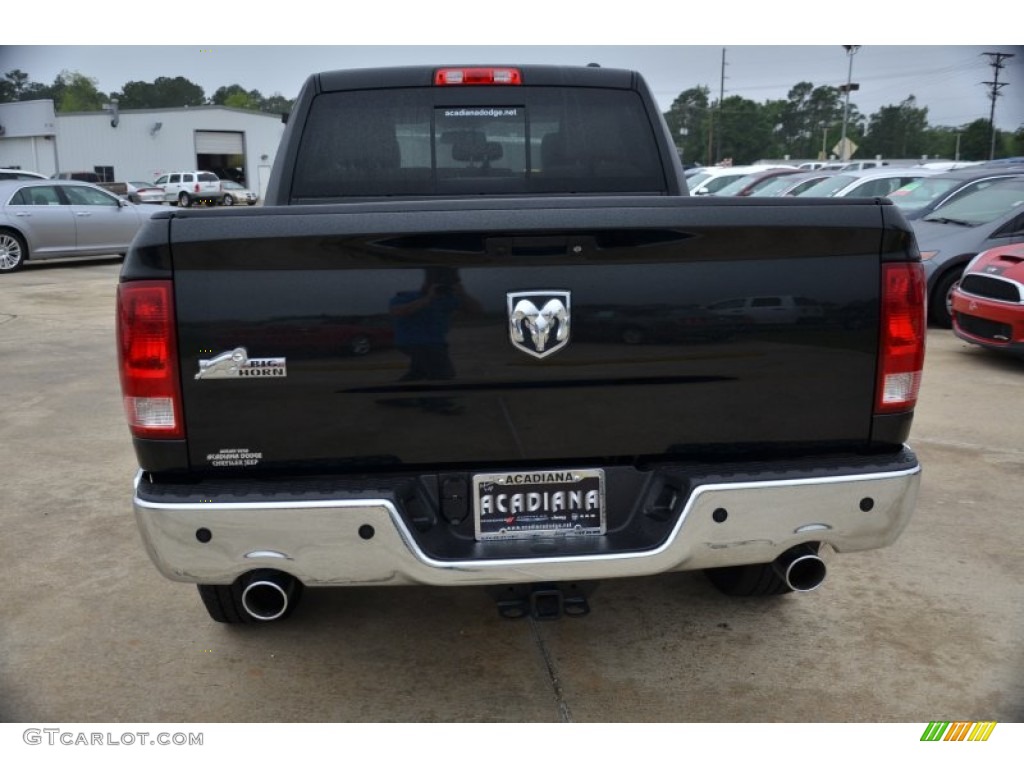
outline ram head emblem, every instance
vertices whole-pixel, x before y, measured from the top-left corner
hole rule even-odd
[[[570,295],[568,291],[537,291],[507,294],[510,338],[515,347],[535,357],[542,358],[559,350],[567,344],[570,330]]]

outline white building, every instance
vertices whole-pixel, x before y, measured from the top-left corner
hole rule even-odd
[[[117,110],[115,106],[106,111],[56,114],[51,99],[0,104],[0,167],[28,169],[48,176],[60,172],[88,171],[97,173],[103,181],[151,181],[166,172],[188,170],[211,170],[223,178],[237,177],[262,197],[284,128],[280,115],[216,106],[207,106],[146,110]]]

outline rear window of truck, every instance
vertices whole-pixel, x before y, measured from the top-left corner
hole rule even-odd
[[[323,93],[315,99],[301,136],[291,194],[293,202],[327,201],[343,198],[477,194],[665,194],[667,187],[653,129],[639,94],[631,91],[595,88],[520,87],[464,90],[472,96],[454,104],[451,90],[411,88]]]

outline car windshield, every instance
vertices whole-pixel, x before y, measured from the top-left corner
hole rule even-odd
[[[225,180],[221,182],[223,188],[232,189],[245,189],[242,185],[236,182],[229,180]]]
[[[777,177],[772,177],[760,183],[751,191],[750,196],[776,196],[793,184],[793,180],[787,175],[782,175]]]
[[[206,172],[202,172],[197,174],[197,180],[204,182],[218,182],[219,178],[215,174]]]
[[[712,176],[712,174],[705,172],[700,172],[687,177],[687,183],[691,189],[696,187],[701,184]]]
[[[923,221],[935,221],[940,222],[947,220],[976,225],[980,225],[993,221],[1018,208],[1024,203],[1024,183],[1015,180],[1012,182],[996,184],[970,193],[945,205],[924,217]]]
[[[817,197],[828,197],[833,196],[841,190],[858,179],[860,177],[844,174],[840,174],[824,179],[800,192],[798,196]]]
[[[716,194],[723,196],[736,196],[750,184],[754,178],[754,174],[743,176],[734,179],[717,190]]]
[[[128,184],[139,189],[154,188],[154,182],[134,181],[129,181]]]
[[[923,207],[960,183],[958,179],[922,178],[913,181],[891,192],[888,196],[896,205],[905,210],[913,210]]]

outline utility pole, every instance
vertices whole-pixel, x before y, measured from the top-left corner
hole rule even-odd
[[[852,83],[852,69],[853,57],[859,49],[860,45],[844,45],[849,60],[848,67],[848,77],[845,86],[840,86],[839,91],[845,94],[843,121],[842,122],[842,133],[840,143],[840,159],[845,162],[850,160],[847,144],[847,127],[849,115],[849,111],[850,91],[859,89],[859,84]]]
[[[721,78],[720,83],[720,95],[718,105],[718,128],[716,162],[722,162],[722,136],[723,132],[722,113],[722,103],[724,99],[724,87],[726,60],[726,49],[722,48]]]
[[[1009,53],[985,52],[984,55],[990,57],[990,64],[993,68],[994,72],[994,79],[990,82],[982,83],[991,87],[990,96],[991,100],[990,117],[991,139],[989,161],[994,160],[997,131],[994,120],[996,100],[999,95],[999,90],[1008,83],[999,83],[999,72],[1004,66],[1003,61],[1016,55]]]

